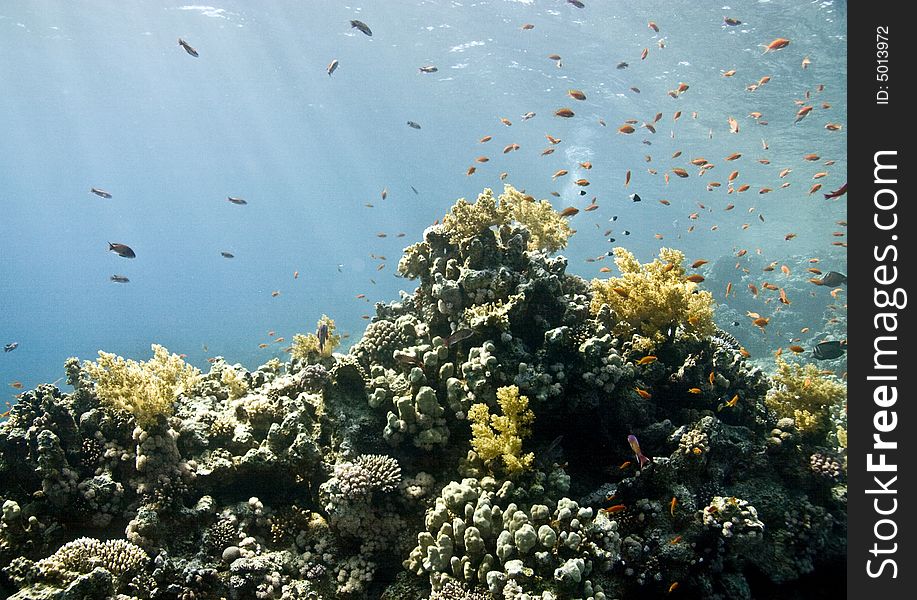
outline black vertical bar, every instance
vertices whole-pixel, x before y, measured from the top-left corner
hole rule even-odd
[[[848,447],[848,597],[884,599],[913,598],[917,592],[917,562],[912,551],[917,542],[909,522],[914,510],[914,490],[915,417],[907,373],[914,358],[914,336],[903,333],[914,320],[906,309],[915,253],[914,225],[907,187],[910,174],[905,136],[909,134],[907,111],[911,102],[905,83],[913,74],[913,28],[908,25],[904,2],[853,2],[849,7],[848,30],[848,103],[850,111],[848,166],[850,193],[846,197],[850,226],[849,246]]]

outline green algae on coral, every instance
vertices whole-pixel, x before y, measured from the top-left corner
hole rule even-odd
[[[139,362],[101,351],[96,362],[85,361],[83,368],[95,383],[95,391],[100,401],[111,408],[130,412],[139,426],[144,427],[155,424],[159,418],[171,416],[173,412],[173,404],[177,395],[190,389],[200,378],[199,370],[183,361],[178,355],[170,354],[163,346],[152,344],[154,355],[150,361]]]
[[[682,327],[686,334],[698,338],[711,336],[714,332],[713,314],[714,302],[710,292],[698,289],[697,283],[686,280],[683,265],[684,255],[681,251],[669,248],[661,248],[658,258],[649,263],[641,264],[632,253],[618,246],[614,251],[616,265],[621,272],[621,276],[592,280],[593,297],[590,306],[591,312],[597,316],[605,306],[611,308],[619,321],[615,327],[616,334],[625,335],[639,334],[657,344],[664,341],[666,332],[674,326]]]

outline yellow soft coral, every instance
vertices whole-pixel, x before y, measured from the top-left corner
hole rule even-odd
[[[506,211],[509,218],[521,224],[529,231],[530,235],[528,250],[545,250],[551,254],[566,247],[568,239],[573,233],[568,224],[567,219],[558,213],[547,200],[536,201],[530,196],[525,195],[510,185],[505,185],[504,193],[499,196],[500,206]]]
[[[531,468],[534,457],[533,453],[522,454],[522,439],[532,434],[529,427],[534,420],[534,414],[528,407],[528,398],[520,395],[518,386],[508,386],[497,389],[497,400],[503,415],[491,415],[488,406],[482,403],[472,405],[468,413],[468,418],[471,423],[472,439],[472,449],[489,465],[495,460],[502,457],[503,467],[508,475],[514,475]]]
[[[155,424],[161,416],[171,416],[177,395],[191,388],[199,379],[200,371],[182,360],[178,355],[170,354],[163,346],[152,344],[153,358],[145,362],[139,362],[101,351],[97,362],[86,361],[83,366],[84,370],[96,383],[95,390],[100,402],[112,408],[129,412],[133,415],[138,426],[145,427]]]
[[[773,386],[766,398],[766,404],[780,417],[794,418],[797,428],[802,432],[817,436],[831,434],[832,424],[830,413],[832,408],[844,402],[847,393],[846,386],[833,378],[823,375],[818,367],[811,363],[803,365],[790,363],[778,358],[776,372],[772,377]]]
[[[334,320],[323,314],[316,324],[317,331],[321,329],[323,325],[327,326],[327,339],[322,347],[320,344],[317,334],[295,334],[292,340],[292,345],[291,354],[293,358],[307,361],[313,358],[325,358],[330,357],[336,348],[340,345],[341,337],[335,333],[336,327]]]
[[[566,220],[545,200],[537,201],[517,190],[510,185],[506,185],[498,201],[490,188],[484,190],[473,204],[463,199],[458,200],[443,220],[444,231],[449,235],[450,242],[456,245],[462,245],[489,228],[516,222],[526,228],[530,234],[527,250],[544,250],[552,253],[565,247],[568,239],[573,233]]]
[[[591,312],[597,315],[605,305],[613,309],[619,320],[616,331],[619,335],[640,335],[659,343],[665,340],[665,333],[672,325],[681,325],[687,334],[702,337],[711,335],[714,331],[713,314],[714,303],[711,293],[698,289],[697,284],[685,279],[685,272],[682,266],[684,255],[681,251],[668,248],[660,248],[659,257],[650,263],[641,264],[630,251],[620,247],[614,249],[615,262],[622,275],[604,280],[592,280],[593,298],[591,302]]]

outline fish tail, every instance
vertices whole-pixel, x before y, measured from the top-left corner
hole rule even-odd
[[[641,452],[637,454],[637,458],[641,469],[648,463],[650,462],[650,459]]]

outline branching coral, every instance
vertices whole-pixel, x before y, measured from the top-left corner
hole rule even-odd
[[[794,418],[798,431],[815,436],[824,436],[831,432],[832,425],[831,416],[832,407],[842,404],[846,398],[846,386],[832,378],[821,374],[820,370],[813,363],[802,365],[788,362],[778,359],[776,373],[772,376],[773,386],[766,398],[766,404],[780,417]]]
[[[663,342],[665,333],[672,325],[681,325],[687,334],[699,337],[712,335],[714,331],[713,314],[714,302],[711,293],[698,289],[696,283],[686,280],[683,266],[684,254],[676,249],[662,248],[657,259],[648,264],[641,264],[630,251],[620,247],[614,249],[615,262],[622,275],[604,280],[596,279],[592,281],[593,298],[590,307],[593,314],[598,314],[603,306],[609,306],[620,320],[616,327],[619,335],[638,334],[658,343]]]
[[[552,253],[564,248],[572,232],[566,220],[545,200],[537,201],[506,184],[503,194],[499,195],[499,202],[494,197],[492,189],[485,189],[473,204],[463,199],[458,200],[442,221],[452,243],[459,246],[491,227],[502,225],[515,221],[527,228],[530,234],[528,250],[543,250]]]
[[[95,390],[100,402],[112,408],[130,412],[139,426],[146,427],[155,423],[160,416],[171,416],[176,396],[192,387],[200,378],[199,370],[186,363],[178,355],[170,354],[163,346],[152,344],[153,358],[145,362],[139,362],[101,351],[97,362],[84,362],[83,369],[96,384]]]
[[[497,400],[503,415],[491,415],[487,404],[475,404],[469,409],[468,418],[471,422],[472,438],[472,447],[483,460],[488,463],[502,457],[504,468],[507,474],[514,475],[531,468],[534,457],[533,453],[522,454],[522,439],[529,436],[531,432],[529,427],[534,420],[534,414],[528,407],[528,398],[520,395],[518,386],[497,388]]]
[[[326,358],[331,356],[334,351],[340,344],[341,337],[335,333],[336,327],[334,320],[323,314],[316,324],[316,331],[321,332],[325,327],[327,337],[322,345],[318,333],[300,334],[295,334],[293,338],[291,354],[293,358],[308,361],[314,358]]]

